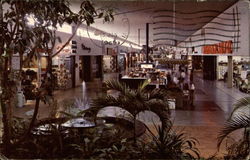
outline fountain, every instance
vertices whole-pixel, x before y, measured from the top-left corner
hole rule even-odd
[[[84,110],[88,109],[89,107],[88,96],[87,98],[86,91],[86,84],[84,80],[82,83],[82,99],[80,98],[76,98],[75,101],[75,105],[79,107],[79,109]]]
[[[83,98],[82,96],[83,100],[86,98],[86,84],[84,80],[82,83],[82,94]]]

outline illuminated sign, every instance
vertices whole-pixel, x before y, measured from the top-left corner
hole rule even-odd
[[[149,69],[153,68],[153,64],[140,64],[141,69],[142,68]]]

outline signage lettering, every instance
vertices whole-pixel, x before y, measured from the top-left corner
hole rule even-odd
[[[91,48],[89,47],[87,47],[83,44],[81,45],[83,50],[88,50],[89,53],[91,50]]]
[[[232,41],[223,41],[225,42],[221,42],[217,44],[203,46],[203,53],[206,54],[229,54],[229,53],[231,54],[233,50],[232,49]]]

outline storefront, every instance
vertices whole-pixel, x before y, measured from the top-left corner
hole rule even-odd
[[[119,67],[118,64],[118,46],[114,45],[105,45],[104,48],[103,65],[103,69],[104,73],[108,73],[117,72]]]
[[[195,68],[199,68],[201,61],[203,70],[203,78],[210,80],[223,80],[227,81],[227,86],[230,88],[234,86],[239,86],[238,82],[242,81],[250,89],[250,85],[247,79],[250,50],[250,43],[249,39],[250,35],[250,30],[249,26],[250,22],[249,7],[249,3],[245,1],[239,1],[227,9],[211,21],[205,25],[199,30],[194,33],[188,38],[186,39],[185,43],[181,43],[178,45],[182,46],[189,47],[190,50],[188,54],[193,56],[193,60]],[[240,10],[240,14],[235,12],[236,10]],[[195,61],[199,58],[199,64]]]
[[[244,92],[249,92],[250,90],[250,67],[250,57],[242,56],[234,56],[232,57],[233,61],[233,86]],[[217,80],[221,80],[225,82],[227,82],[228,74],[228,61],[227,57],[222,56],[218,56],[217,59]]]
[[[53,59],[53,63],[54,71],[55,75],[61,76],[56,78],[61,80],[58,83],[58,88],[65,88],[65,89],[74,87],[82,84],[82,81],[91,81],[97,78],[103,78],[103,53],[102,48],[96,46],[92,41],[102,46],[101,42],[96,40],[92,40],[87,38],[80,34],[76,34],[67,46],[57,55]],[[63,43],[67,41],[71,34],[61,32],[57,32],[58,36],[60,36],[62,43],[57,43],[57,50],[59,50]],[[68,80],[63,80],[63,77],[67,79]],[[62,82],[64,84],[59,84]]]
[[[37,89],[41,85],[43,80],[44,80],[45,75],[47,66],[47,55],[46,55],[44,50],[42,49],[37,49],[36,51],[38,56],[37,57],[33,57],[29,63],[24,63],[23,66],[21,74],[22,79],[21,84],[21,89],[24,95],[26,100],[34,100],[35,98],[35,93]],[[20,63],[15,63],[20,59],[18,55],[17,55],[13,57],[12,62],[12,66],[15,70],[19,70],[20,68]],[[28,57],[24,56],[24,60],[25,59]]]

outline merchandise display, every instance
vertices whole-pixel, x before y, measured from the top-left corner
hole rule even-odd
[[[71,75],[69,71],[69,70],[66,69],[64,64],[60,64],[59,68],[55,70],[54,69],[54,74],[56,75],[55,79],[56,81],[57,89],[66,89],[71,88]]]
[[[218,80],[224,80],[224,75],[226,74],[227,70],[227,63],[220,62],[217,69],[218,69],[218,77],[217,75]]]
[[[249,67],[250,62],[246,61],[243,61],[242,59],[239,61],[234,60],[233,63],[233,83],[234,87],[238,88],[241,91],[246,93],[250,93],[250,67]],[[226,62],[220,61],[218,64],[217,68],[218,76],[217,80],[222,80],[225,82],[226,82],[228,77],[227,76],[228,63]]]
[[[30,69],[24,70],[22,72],[22,84],[21,82],[22,86],[23,93],[24,95],[26,100],[34,100],[36,96],[35,94],[37,87],[37,75],[38,77],[36,69],[32,69],[28,68]]]

